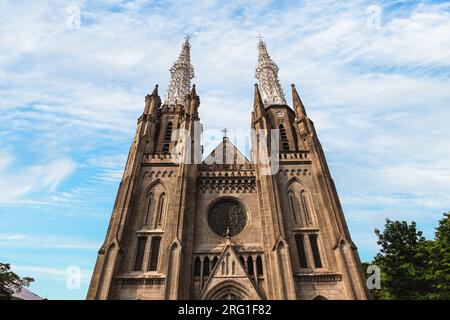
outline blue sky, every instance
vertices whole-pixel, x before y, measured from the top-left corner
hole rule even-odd
[[[280,80],[290,102],[289,84],[295,83],[318,132],[332,172],[352,235],[363,260],[368,260],[378,251],[373,228],[382,228],[385,218],[414,221],[431,238],[442,212],[450,210],[450,128],[448,124],[450,117],[450,3],[442,1],[229,1],[131,1],[109,0],[87,1],[0,1],[0,262],[10,262],[17,273],[37,278],[30,290],[50,299],[84,299],[97,252],[103,240],[137,119],[144,107],[144,96],[158,83],[163,96],[168,85],[169,68],[176,58],[185,35],[190,33],[197,91],[201,97],[200,116],[206,129],[248,129],[251,109],[258,32],[263,34],[272,57],[280,67]],[[80,266],[83,281],[79,290],[69,290],[66,269],[72,265]],[[80,9],[81,23],[78,29],[70,23],[74,5]]]

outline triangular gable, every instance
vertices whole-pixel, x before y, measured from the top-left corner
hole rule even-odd
[[[234,144],[230,142],[228,137],[225,137],[221,143],[207,156],[203,163],[208,164],[248,164],[249,160],[240,152]]]
[[[261,295],[254,282],[250,278],[231,244],[227,244],[224,249],[218,261],[213,268],[209,277],[204,284],[200,295],[201,299],[220,299],[226,292],[230,292],[235,295],[243,299],[252,300],[257,300],[261,299]]]

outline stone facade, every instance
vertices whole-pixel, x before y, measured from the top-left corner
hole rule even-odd
[[[220,145],[202,162],[202,152],[197,143],[201,133],[198,111],[200,100],[194,85],[184,97],[184,101],[179,101],[180,92],[185,92],[193,73],[190,57],[190,43],[186,40],[179,58],[171,70],[172,78],[164,105],[158,94],[158,87],[146,98],[144,111],[139,120],[115,203],[105,241],[100,249],[88,292],[87,299],[365,299],[369,297],[365,285],[365,279],[356,248],[351,239],[327,163],[313,125],[294,86],[292,90],[293,101],[292,108],[287,105],[278,80],[278,68],[268,55],[264,41],[260,41],[257,74],[258,84],[255,88],[251,127],[256,134],[253,139],[250,161],[225,137]],[[275,172],[268,172],[264,156],[277,165]],[[275,142],[271,132],[279,133]],[[179,128],[186,134],[175,134]]]

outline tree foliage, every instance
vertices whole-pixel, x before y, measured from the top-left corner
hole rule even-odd
[[[396,221],[386,220],[384,231],[374,229],[381,249],[372,263],[381,268],[381,289],[373,292],[377,299],[450,299],[450,213],[445,213],[443,219],[439,221],[434,240],[427,240],[422,236],[422,232],[417,230],[415,221],[410,224],[404,221]]]
[[[34,281],[34,279],[29,277],[20,278],[19,276],[10,270],[10,264],[0,263],[0,300],[7,300],[11,299],[13,293],[19,290],[23,287],[27,287],[30,283]]]

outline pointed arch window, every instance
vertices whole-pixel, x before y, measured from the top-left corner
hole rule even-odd
[[[194,276],[200,276],[201,270],[201,262],[199,257],[196,257],[194,263]]]
[[[316,268],[322,268],[322,264],[319,250],[318,243],[318,239],[317,241],[318,235],[316,234],[310,234],[309,237],[309,239],[313,256],[314,263]]]
[[[156,220],[157,226],[161,226],[163,214],[164,214],[165,204],[165,197],[166,199],[165,193],[162,193],[160,196],[158,204],[158,208],[157,221]]]
[[[311,219],[309,211],[308,204],[307,194],[305,190],[303,190],[300,192],[300,196],[302,208],[305,218],[305,222],[306,224],[310,224],[311,223]]]
[[[206,276],[210,274],[210,260],[207,256],[204,260],[203,265],[203,275]]]
[[[303,234],[296,234],[295,236],[295,240],[296,244],[298,257],[299,257],[300,265],[301,268],[308,268],[307,260],[306,257],[306,253],[304,245],[304,238]]]
[[[286,131],[283,124],[280,124],[279,127],[280,134],[281,146],[283,151],[289,151],[289,145],[287,137]]]
[[[172,122],[168,122],[165,130],[163,144],[163,151],[164,153],[168,153],[172,136],[173,124]]]
[[[172,131],[173,127],[173,123],[172,122],[168,122],[167,126],[166,127],[164,138],[164,142],[170,142],[171,140]]]
[[[159,254],[160,247],[161,237],[152,237],[151,250],[151,254],[149,271],[156,271],[157,269],[158,264]]]
[[[292,214],[294,219],[294,223],[297,224],[297,214],[294,202],[294,197],[295,197],[294,193],[290,190],[288,193],[289,202]]]
[[[146,225],[150,224],[151,220],[151,211],[152,207],[153,195],[152,193],[149,193],[147,198],[147,205],[145,215],[144,225]]]
[[[262,259],[260,255],[258,255],[256,261],[257,276],[258,275],[263,275],[263,266]]]
[[[211,269],[215,269],[214,268],[218,261],[218,258],[216,257],[214,257],[213,261],[212,259],[212,264]]]
[[[247,260],[247,270],[249,275],[253,275],[254,273],[253,260],[252,256],[249,256]]]
[[[147,237],[139,237],[137,240],[137,246],[135,263],[134,267],[134,271],[141,271],[142,269],[143,260],[144,256],[145,248],[147,240]]]

